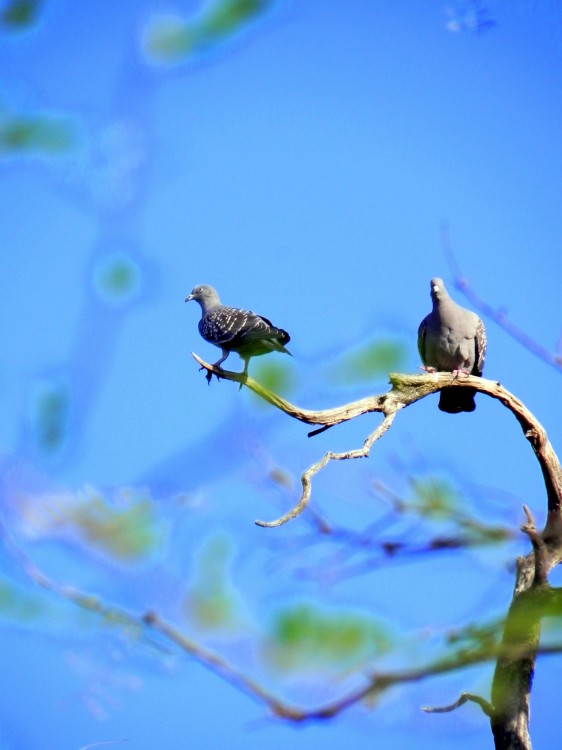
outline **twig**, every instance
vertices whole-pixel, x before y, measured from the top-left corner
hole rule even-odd
[[[525,505],[522,506],[527,520],[526,524],[521,525],[521,531],[525,533],[529,538],[533,547],[534,555],[534,571],[533,586],[540,586],[546,583],[549,570],[548,552],[546,544],[541,534],[536,528],[534,518],[529,508]]]
[[[364,442],[362,448],[344,452],[336,453],[329,451],[318,461],[307,469],[301,476],[302,490],[301,497],[296,505],[290,511],[279,518],[270,522],[258,520],[255,521],[256,525],[268,528],[278,527],[300,515],[308,503],[310,498],[312,487],[312,477],[320,471],[331,460],[344,460],[368,457],[373,443],[381,437],[390,427],[394,419],[396,412],[385,417],[382,423],[373,431],[368,436]]]
[[[422,710],[427,713],[444,713],[453,711],[469,701],[476,703],[488,717],[492,717],[494,713],[494,708],[487,700],[477,695],[467,692],[463,692],[457,701],[447,706],[441,707],[422,706]]]

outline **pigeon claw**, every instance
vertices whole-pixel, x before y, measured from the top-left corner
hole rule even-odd
[[[248,374],[247,372],[243,372],[242,374],[243,378],[239,383],[239,391],[241,390],[242,386],[246,384],[248,378]]]
[[[213,376],[214,374],[218,381],[220,381],[220,375],[215,372],[207,368],[207,367],[202,366],[198,369],[201,370],[205,370],[206,372],[205,376],[208,383],[209,386],[210,384]],[[219,367],[218,369],[223,369]]]
[[[453,377],[454,380],[458,379],[467,378],[469,377],[471,373],[467,370],[460,368],[457,369],[452,371]]]

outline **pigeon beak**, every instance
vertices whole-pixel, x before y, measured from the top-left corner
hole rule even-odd
[[[192,301],[193,299],[193,295],[190,294],[184,301],[185,302]]]

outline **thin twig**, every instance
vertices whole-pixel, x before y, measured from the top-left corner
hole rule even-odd
[[[373,444],[377,440],[388,430],[394,419],[396,412],[385,417],[383,421],[376,429],[371,432],[365,440],[362,448],[344,452],[336,453],[329,451],[318,461],[307,469],[301,476],[302,490],[301,497],[296,505],[288,512],[279,518],[270,522],[258,520],[255,521],[256,525],[263,527],[270,528],[277,527],[297,517],[305,508],[309,501],[312,488],[312,478],[316,474],[331,460],[344,460],[368,457]]]
[[[528,506],[523,505],[523,509],[527,520],[526,524],[521,525],[521,531],[526,534],[529,538],[533,547],[534,557],[534,573],[533,586],[540,586],[547,583],[547,579],[549,570],[548,553],[547,546],[541,534],[536,528],[534,518]]]
[[[447,706],[439,707],[423,706],[422,710],[427,713],[443,713],[450,712],[457,709],[468,701],[476,703],[488,717],[492,717],[494,714],[494,708],[487,700],[477,695],[467,692],[463,692],[457,701]]]

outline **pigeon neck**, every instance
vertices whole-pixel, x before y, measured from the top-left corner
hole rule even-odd
[[[213,299],[203,299],[198,301],[201,307],[202,312],[202,316],[206,315],[210,311],[220,306],[220,301]]]
[[[433,310],[440,310],[445,308],[450,305],[452,301],[450,297],[446,296],[442,296],[438,297],[434,297],[432,301],[433,301]]]

